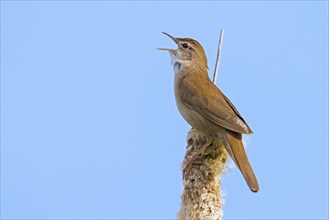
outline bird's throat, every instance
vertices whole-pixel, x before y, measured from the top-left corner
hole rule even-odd
[[[181,69],[181,63],[177,61],[174,63],[174,70],[175,74],[179,73]]]

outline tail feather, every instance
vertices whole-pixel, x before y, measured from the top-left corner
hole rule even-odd
[[[255,192],[259,191],[259,187],[258,182],[250,164],[245,151],[242,141],[242,135],[239,133],[234,132],[230,131],[226,131],[226,139],[228,143],[224,144],[224,146],[228,153],[240,170],[251,191]]]

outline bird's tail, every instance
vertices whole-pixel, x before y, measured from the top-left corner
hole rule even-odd
[[[242,135],[238,133],[230,131],[226,131],[226,137],[227,143],[224,143],[224,146],[227,151],[232,159],[238,167],[240,170],[251,191],[255,192],[259,191],[259,187],[258,182],[250,164],[245,151],[242,141]]]

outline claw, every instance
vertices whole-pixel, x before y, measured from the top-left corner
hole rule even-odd
[[[183,168],[183,176],[185,177],[187,173],[191,170],[192,166],[199,155],[204,152],[207,147],[211,145],[212,141],[210,140],[208,140],[195,154],[190,158],[192,159],[189,159]]]

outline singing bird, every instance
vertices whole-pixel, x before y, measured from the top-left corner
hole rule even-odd
[[[211,80],[208,75],[208,68],[207,59],[203,48],[198,41],[190,38],[176,38],[164,32],[163,33],[169,37],[178,45],[178,49],[159,48],[157,49],[169,51],[174,69],[175,76],[174,84],[176,104],[183,118],[195,129],[201,132],[219,140],[241,172],[251,191],[255,192],[259,191],[259,186],[255,175],[247,157],[242,140],[242,134],[251,134],[252,131],[246,122],[233,104]],[[193,158],[195,159],[205,148],[211,144],[211,142],[204,145],[198,153]]]

